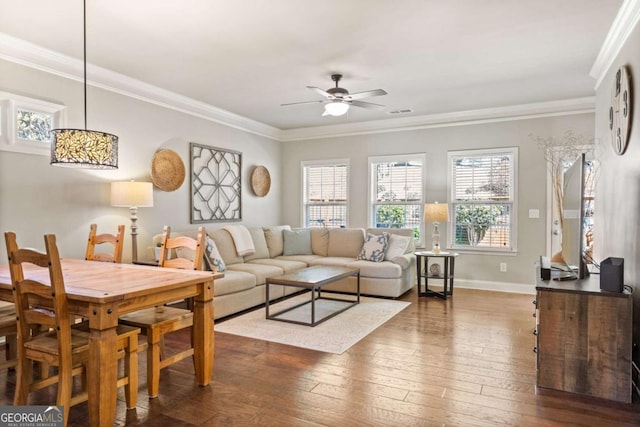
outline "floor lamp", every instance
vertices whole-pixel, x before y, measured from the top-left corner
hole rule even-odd
[[[439,223],[449,221],[448,203],[441,204],[437,202],[433,203],[425,204],[424,217],[425,222],[433,222],[434,228],[432,236],[432,250],[434,254],[439,254],[441,250],[440,244]]]
[[[122,182],[111,182],[111,206],[118,207],[127,207],[130,209],[131,219],[132,255],[132,262],[137,262],[137,211],[138,207],[153,207],[153,186],[151,182],[145,182],[126,181]]]

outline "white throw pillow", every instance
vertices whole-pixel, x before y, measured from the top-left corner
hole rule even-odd
[[[384,233],[379,235],[369,234],[366,237],[362,250],[357,259],[362,260],[366,260],[376,262],[383,262],[389,241],[389,233]]]
[[[208,269],[212,271],[223,272],[226,270],[226,265],[215,243],[212,239],[207,236],[206,239],[206,244],[204,257],[207,265]]]
[[[385,255],[384,260],[392,261],[396,257],[405,254],[410,242],[411,237],[399,235],[391,234],[390,235],[389,243]]]

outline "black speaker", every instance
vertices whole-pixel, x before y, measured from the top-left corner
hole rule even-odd
[[[600,289],[607,291],[620,293],[623,292],[623,287],[624,263],[624,259],[622,258],[609,257],[601,262],[600,267]]]

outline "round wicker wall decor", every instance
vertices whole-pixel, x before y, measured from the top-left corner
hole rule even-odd
[[[169,192],[174,191],[180,187],[184,181],[185,177],[185,167],[183,162],[179,155],[174,151],[169,149],[163,149],[157,151],[153,157],[151,171],[151,179],[154,185],[161,190]]]
[[[266,167],[262,166],[257,166],[253,171],[251,177],[251,186],[256,196],[260,197],[264,197],[268,193],[270,189],[271,181],[269,172]]]

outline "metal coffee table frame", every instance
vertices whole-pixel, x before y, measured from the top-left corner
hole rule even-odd
[[[360,270],[356,268],[351,268],[335,266],[314,266],[275,277],[266,278],[266,319],[298,324],[313,327],[331,318],[360,303]],[[270,313],[270,304],[269,291],[270,285],[277,285],[295,287],[308,290],[311,294],[311,299],[279,311],[274,313]],[[356,299],[352,301],[339,298],[324,297],[321,293],[321,288],[326,285],[347,277],[353,276],[357,276],[357,284]],[[319,319],[316,319],[316,302],[319,300],[329,300],[350,303],[344,307],[329,314]],[[306,322],[277,317],[307,304],[311,304],[311,322]]]

